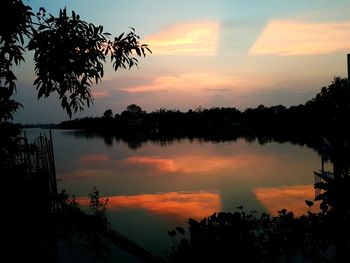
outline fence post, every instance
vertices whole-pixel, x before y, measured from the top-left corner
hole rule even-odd
[[[53,194],[52,192],[53,198],[53,208],[54,212],[56,212],[58,204],[57,203],[57,194],[58,196],[57,189],[57,182],[56,175],[55,164],[53,148],[53,144],[52,133],[51,129],[49,130],[50,140],[50,151],[49,155],[50,159],[50,165],[52,172],[52,180]]]

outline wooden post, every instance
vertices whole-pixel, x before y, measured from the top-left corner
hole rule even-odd
[[[347,63],[348,77],[348,86],[350,90],[350,54],[347,54]]]
[[[50,128],[49,132],[50,138],[50,157],[52,173],[53,189],[53,195],[54,201],[53,199],[54,205],[53,204],[54,212],[56,212],[57,208],[57,197],[58,193],[57,186],[57,181],[56,177],[55,164],[53,148],[52,132]]]

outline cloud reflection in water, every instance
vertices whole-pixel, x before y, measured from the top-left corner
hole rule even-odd
[[[108,209],[113,211],[114,210],[127,208],[138,209],[144,209],[152,213],[167,217],[186,220],[190,217],[199,220],[215,212],[221,211],[222,206],[220,196],[216,191],[197,191],[195,192],[170,192],[150,194],[144,194],[125,196],[114,196],[108,197],[109,200],[108,205]],[[83,206],[87,206],[89,202],[88,198],[84,197],[76,199]]]

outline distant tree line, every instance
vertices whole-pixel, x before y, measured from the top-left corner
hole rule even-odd
[[[200,107],[183,112],[179,110],[169,110],[164,108],[148,113],[139,106],[134,104],[129,105],[121,114],[114,114],[111,109],[106,110],[102,117],[93,117],[79,118],[72,120],[62,122],[56,126],[62,129],[80,129],[113,131],[113,133],[140,133],[152,135],[177,134],[199,134],[210,132],[216,133],[221,132],[225,133],[230,132],[247,133],[280,134],[291,134],[304,136],[307,134],[325,134],[344,131],[347,132],[350,118],[350,92],[346,78],[335,77],[330,85],[322,88],[320,92],[312,99],[303,104],[292,106],[288,108],[282,105],[268,107],[261,104],[255,108],[248,108],[242,111],[234,107],[216,107],[208,109]]]

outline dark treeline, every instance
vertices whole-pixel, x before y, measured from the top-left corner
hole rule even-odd
[[[200,107],[183,112],[179,110],[168,110],[164,108],[148,113],[139,106],[134,104],[128,106],[126,110],[119,114],[114,115],[111,109],[106,110],[102,117],[89,117],[65,121],[56,126],[62,129],[83,129],[116,133],[121,135],[140,134],[147,136],[192,136],[196,137],[209,136],[223,136],[231,133],[248,135],[283,136],[301,137],[306,138],[310,135],[312,137],[342,132],[347,133],[350,117],[350,91],[346,78],[335,77],[330,85],[322,88],[320,92],[312,99],[303,104],[296,106],[287,107],[280,105],[268,107],[261,105],[255,108],[248,108],[243,111],[233,107],[219,107],[207,109]]]

